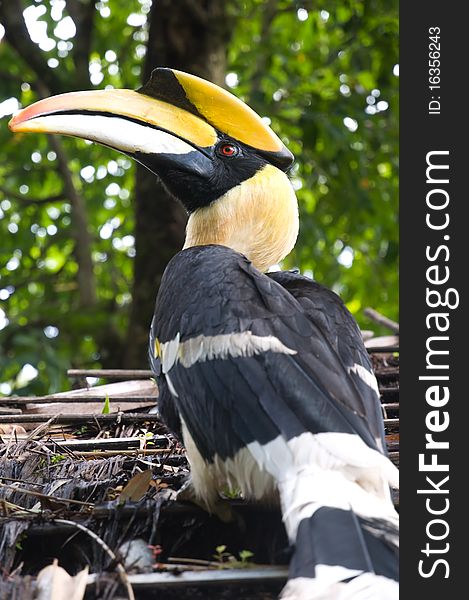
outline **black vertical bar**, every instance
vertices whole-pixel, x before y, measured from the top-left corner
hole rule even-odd
[[[468,72],[466,42],[469,38],[467,3],[428,0],[424,2],[403,1],[400,5],[401,35],[400,81],[401,85],[400,190],[401,256],[401,334],[400,349],[401,371],[401,458],[401,598],[410,598],[421,592],[424,600],[467,597],[466,566],[467,499],[469,439],[467,428],[469,400],[462,390],[469,368],[467,341],[469,333],[469,316],[467,312],[467,296],[469,225],[465,215],[469,200],[464,180],[468,171],[468,103],[465,91]]]

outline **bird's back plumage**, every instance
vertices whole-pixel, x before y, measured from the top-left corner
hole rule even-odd
[[[315,281],[294,271],[277,271],[266,274],[282,286],[298,301],[310,320],[315,324],[334,349],[354,383],[360,395],[369,428],[384,453],[385,447],[384,430],[379,398],[379,392],[370,357],[364,345],[361,333],[355,320],[339,296],[331,290]]]
[[[382,422],[377,403],[376,390],[352,369],[359,359],[363,369],[371,368],[352,318],[335,295],[293,274],[262,274],[243,256],[224,246],[199,246],[182,251],[169,263],[159,291],[152,329],[151,351],[154,368],[160,371],[182,423],[182,431],[192,465],[195,489],[210,507],[223,483],[239,489],[247,496],[262,498],[278,490],[288,536],[295,549],[284,598],[367,598],[373,588],[394,590],[396,576],[396,515],[390,499],[389,484],[396,482],[396,469],[382,452]],[[326,595],[336,585],[342,596]],[[347,345],[341,339],[345,330],[349,338]]]

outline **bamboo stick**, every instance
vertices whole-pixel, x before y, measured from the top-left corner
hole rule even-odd
[[[147,379],[155,376],[151,370],[113,369],[69,369],[67,372],[67,376],[72,377],[92,377],[103,378],[126,379]]]
[[[138,413],[122,413],[102,414],[98,413],[88,414],[69,414],[63,413],[56,415],[47,414],[33,415],[26,414],[18,415],[0,415],[0,424],[15,423],[15,424],[26,423],[41,423],[50,420],[54,424],[68,424],[83,423],[87,421],[91,421],[103,423],[129,423],[156,422],[160,420],[160,416],[156,414]]]
[[[50,403],[88,403],[95,402],[104,404],[105,397],[101,396],[84,396],[73,395],[67,396],[20,396],[4,398],[0,398],[0,406],[5,405],[43,404]],[[146,395],[140,396],[123,396],[108,396],[109,402],[114,404],[123,403],[157,403],[157,396],[150,396]]]

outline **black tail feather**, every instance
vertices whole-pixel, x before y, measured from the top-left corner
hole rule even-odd
[[[286,592],[285,597],[297,600],[310,600],[342,597],[336,592],[327,593],[328,588],[335,590],[342,588],[361,575],[367,575],[366,584],[350,586],[358,589],[357,593],[349,595],[345,594],[344,598],[398,598],[397,589],[398,569],[397,527],[387,521],[374,519],[365,519],[357,515],[352,511],[329,507],[321,507],[312,516],[302,520],[298,527],[294,552],[290,565],[289,583],[286,590],[290,587],[290,596]],[[373,596],[369,595],[367,585],[374,585],[377,591],[383,585],[383,593],[375,592]],[[295,595],[291,595],[292,583],[296,580],[299,585]]]

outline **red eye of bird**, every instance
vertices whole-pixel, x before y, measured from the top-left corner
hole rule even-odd
[[[220,155],[226,157],[232,157],[237,155],[239,151],[238,147],[232,144],[226,143],[224,143],[219,146],[217,150]]]

